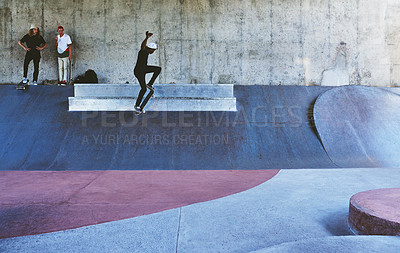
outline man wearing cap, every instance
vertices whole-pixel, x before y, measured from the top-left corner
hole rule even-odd
[[[153,54],[157,48],[157,45],[154,43],[147,43],[147,41],[153,34],[146,31],[146,37],[141,45],[141,49],[138,54],[136,65],[134,69],[134,75],[138,80],[141,87],[138,97],[136,102],[135,109],[138,113],[142,113],[144,107],[150,98],[151,96],[146,97],[141,105],[141,102],[146,91],[148,87],[151,91],[155,91],[152,86],[155,80],[161,72],[161,67],[155,66],[147,66],[147,62],[149,54]],[[147,85],[146,84],[145,75],[148,73],[154,73],[151,79]]]
[[[59,84],[63,86],[67,85],[66,84],[68,69],[68,65],[70,64],[72,49],[71,45],[72,43],[71,39],[69,35],[64,33],[64,29],[63,26],[58,26],[57,30],[58,34],[56,38],[56,44],[58,55],[58,60],[59,80]]]
[[[39,64],[41,56],[40,51],[47,47],[47,44],[41,35],[38,26],[32,24],[29,31],[18,43],[26,52],[24,61],[23,74],[23,79],[22,81],[25,85],[28,81],[27,76],[29,63],[33,60],[34,64],[33,81],[33,85],[37,85],[38,76],[39,72]],[[22,44],[25,43],[26,45]]]

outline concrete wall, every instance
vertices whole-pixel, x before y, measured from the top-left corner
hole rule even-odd
[[[154,32],[153,41],[159,43],[159,50],[149,57],[149,63],[160,65],[163,70],[157,83],[227,83],[244,84],[299,85],[320,84],[323,72],[333,66],[340,42],[346,42],[346,67],[352,84],[386,86],[400,84],[400,18],[400,0],[224,0],[29,0],[0,0],[0,83],[17,83],[22,77],[22,64],[25,52],[17,43],[28,30],[29,24],[37,23],[41,28],[49,47],[42,52],[39,81],[57,79],[55,40],[57,25],[63,25],[67,34],[71,35],[73,42],[73,77],[90,68],[96,70],[100,82],[112,82],[116,83],[135,82],[133,71],[137,53],[146,30]],[[30,66],[30,78],[34,66]]]

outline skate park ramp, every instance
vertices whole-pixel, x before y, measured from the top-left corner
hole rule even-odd
[[[341,167],[400,167],[400,158],[399,154],[400,146],[400,97],[397,89],[367,87],[363,86],[344,86],[328,90],[319,96],[314,105],[314,119],[316,128],[323,145],[327,153],[334,163]]]
[[[237,100],[237,112],[148,112],[137,117],[131,112],[68,112],[68,97],[73,96],[73,87],[40,86],[32,86],[26,91],[19,91],[10,85],[2,85],[0,93],[0,152],[1,170],[185,170],[268,169],[326,168],[337,167],[330,159],[323,148],[313,128],[311,111],[313,102],[322,93],[331,88],[323,87],[281,86],[235,86],[235,96]]]
[[[237,102],[237,112],[150,112],[137,116],[130,111],[116,112],[68,112],[68,97],[73,96],[73,87],[32,86],[26,91],[19,91],[10,85],[0,85],[0,154],[1,170],[177,170],[282,169],[314,168],[395,167],[400,165],[400,156],[396,156],[399,148],[400,137],[397,133],[400,128],[398,106],[400,97],[389,89],[355,86],[349,86],[336,88],[312,86],[235,86],[235,95]]]

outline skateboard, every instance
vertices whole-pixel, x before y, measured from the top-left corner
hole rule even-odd
[[[26,83],[22,83],[24,82],[22,81],[16,85],[16,89],[19,90],[24,90],[28,87],[29,83],[29,79]]]
[[[150,99],[151,98],[153,97],[155,89],[151,86],[147,85],[146,86],[150,91],[142,103],[141,107],[141,111],[136,113],[137,114],[145,113],[144,108],[145,110],[145,107]]]

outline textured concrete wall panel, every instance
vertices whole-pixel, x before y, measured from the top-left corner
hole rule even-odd
[[[0,83],[17,83],[22,76],[22,64],[25,52],[17,43],[28,30],[30,24],[35,23],[40,26],[49,47],[42,52],[39,81],[57,79],[57,63],[54,40],[57,26],[63,25],[67,34],[71,35],[73,42],[73,76],[84,73],[89,68],[96,70],[100,82],[112,82],[116,83],[137,82],[132,72],[145,30],[153,31],[154,35],[150,40],[159,43],[159,50],[149,58],[149,64],[160,65],[163,69],[158,81],[162,83],[218,83],[288,85],[320,85],[323,71],[333,68],[340,44],[345,41],[346,65],[351,84],[377,85],[384,86],[400,84],[400,56],[398,42],[400,38],[400,21],[397,17],[400,10],[400,2],[396,0],[381,1],[377,0],[251,0],[247,1],[239,0],[165,0],[61,0],[57,1],[47,0],[0,0],[0,46],[1,50]],[[31,65],[29,75],[33,72]]]

